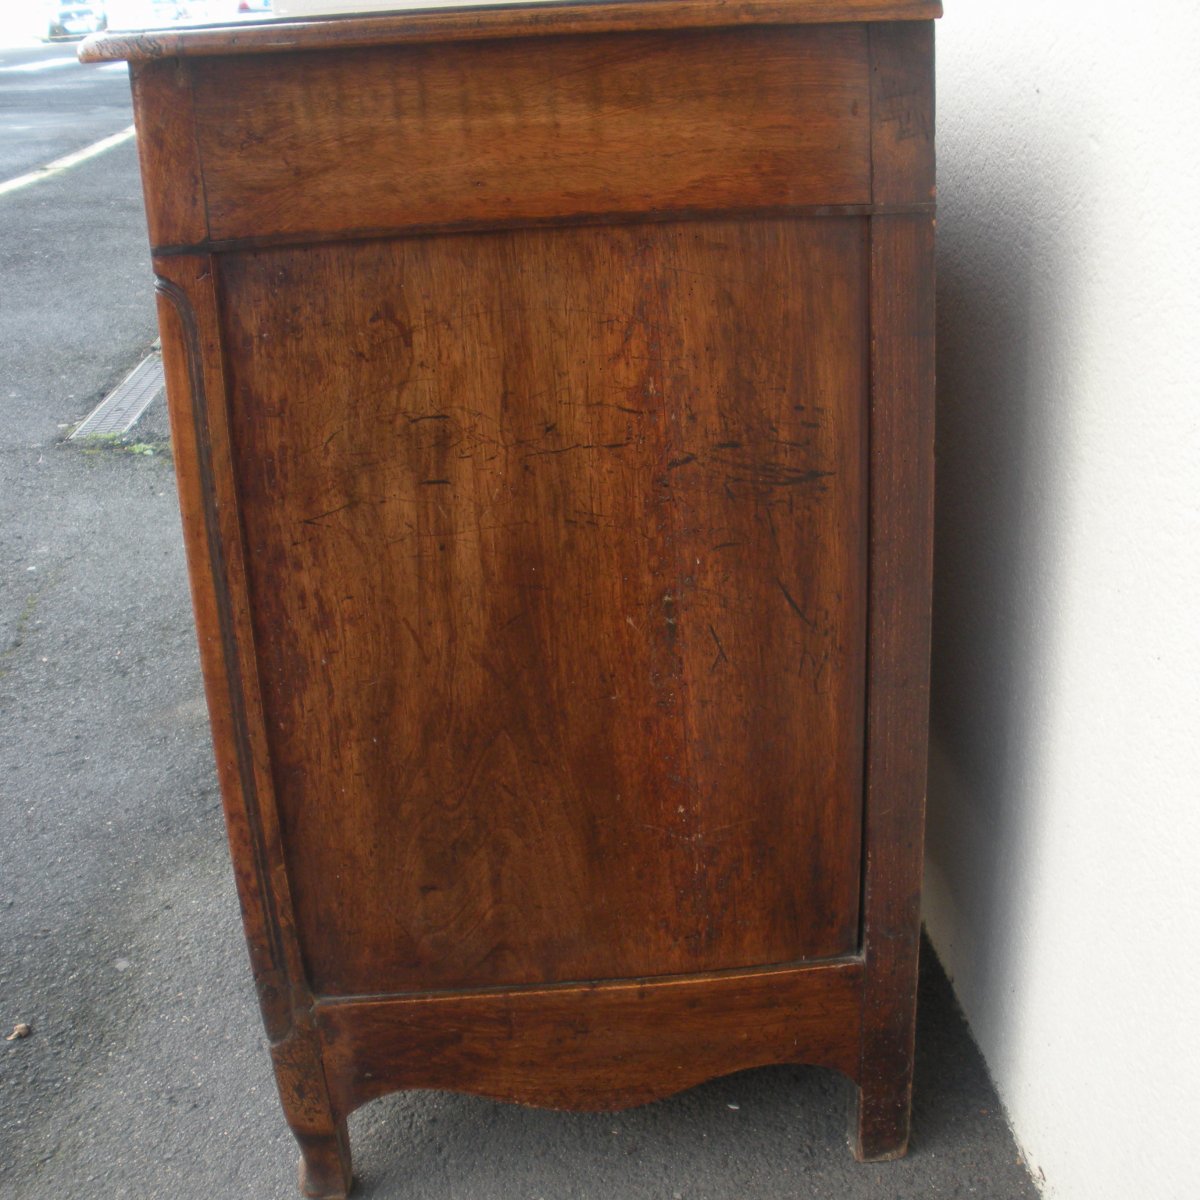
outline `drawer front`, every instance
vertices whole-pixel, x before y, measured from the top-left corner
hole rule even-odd
[[[210,237],[218,242],[247,238],[299,239],[415,229],[564,220],[603,215],[865,204],[870,202],[868,33],[861,24],[574,37],[192,60],[189,64]]]
[[[857,947],[860,887],[866,580],[867,221],[858,217],[687,222],[452,235],[226,253],[218,259],[232,433],[264,713],[298,932],[314,990],[327,995],[662,975],[839,956]]]

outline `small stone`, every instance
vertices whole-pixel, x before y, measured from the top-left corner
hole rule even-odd
[[[9,1042],[29,1037],[33,1031],[29,1024],[22,1022],[18,1022],[14,1027],[12,1033],[7,1036],[5,1040]]]

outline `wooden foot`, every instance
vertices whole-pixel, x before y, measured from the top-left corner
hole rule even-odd
[[[299,1181],[302,1194],[315,1200],[345,1200],[352,1186],[351,1156],[347,1128],[343,1120],[330,1135],[296,1134],[302,1152],[299,1167]]]
[[[331,1103],[326,1085],[321,1046],[314,1027],[310,1009],[298,1008],[288,1015],[288,1028],[271,1046],[277,1086],[286,1119],[300,1147],[299,1183],[302,1193],[313,1200],[345,1200],[352,1186],[351,1152],[345,1115]]]
[[[911,1097],[911,1075],[906,1075],[897,1080],[882,1081],[872,1080],[856,1089],[856,1099],[851,1118],[850,1141],[855,1158],[862,1162],[886,1161],[903,1157],[908,1149]]]

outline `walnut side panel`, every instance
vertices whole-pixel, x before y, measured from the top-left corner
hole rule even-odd
[[[843,955],[857,948],[865,608],[866,222],[841,220],[719,222],[465,235],[225,255],[221,270],[235,463],[275,784],[305,960],[318,993],[349,994],[678,974]]]
[[[858,1122],[852,1136],[858,1156],[869,1160],[901,1156],[907,1147],[913,1059],[925,802],[932,552],[934,373],[934,224],[928,217],[876,217],[871,224],[871,354],[870,574],[865,841],[863,1037]]]
[[[403,46],[269,58],[194,59],[198,140],[213,239],[326,236],[630,213],[869,203],[869,80],[866,26],[845,25],[636,34],[435,46]]]
[[[317,1023],[324,1046],[331,1093],[339,1110],[347,1113],[370,1099],[400,1088],[454,1089],[537,1106],[599,1112],[647,1103],[716,1077],[756,1066],[792,1062],[838,1069],[853,1078],[857,1065],[861,963],[850,962],[699,978],[370,1001],[317,1002]]]

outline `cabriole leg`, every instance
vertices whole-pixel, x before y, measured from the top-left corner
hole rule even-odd
[[[351,1152],[345,1116],[335,1108],[328,1093],[319,1043],[310,1012],[298,1009],[287,1034],[271,1046],[277,1084],[285,1116],[301,1150],[299,1177],[301,1192],[314,1200],[344,1200],[352,1186]]]

